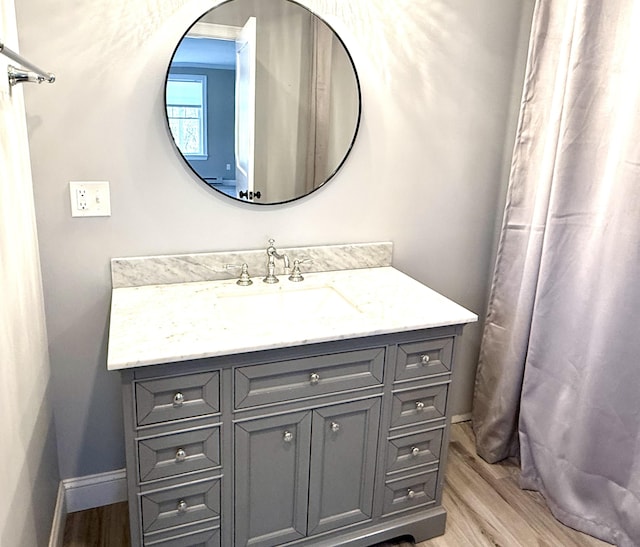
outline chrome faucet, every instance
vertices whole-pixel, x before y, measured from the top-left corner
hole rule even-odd
[[[270,284],[280,282],[276,276],[275,271],[276,266],[274,261],[277,259],[283,261],[284,267],[284,274],[286,275],[290,273],[290,267],[289,258],[286,254],[278,252],[274,245],[275,241],[274,239],[269,239],[269,245],[266,250],[267,256],[267,274],[263,281]]]

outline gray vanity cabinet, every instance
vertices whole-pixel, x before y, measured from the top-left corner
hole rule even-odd
[[[294,413],[243,422],[235,425],[235,545],[242,546],[270,547],[284,544],[290,541],[370,519],[372,514],[374,476],[375,470],[380,408],[380,398],[321,407],[312,411]]]
[[[375,468],[381,401],[381,397],[321,408],[314,411],[312,429],[310,482],[307,536],[312,535],[371,519],[372,511]]]
[[[443,533],[446,515],[441,505],[448,438],[449,391],[455,339],[462,329],[460,325],[217,357],[139,367],[122,371],[132,545],[169,547],[312,547],[365,547],[399,536],[412,534],[418,542]]]
[[[309,452],[311,412],[306,411],[252,420],[235,425],[235,544],[240,545],[253,545],[261,547],[280,545],[306,536],[306,511],[308,492]]]

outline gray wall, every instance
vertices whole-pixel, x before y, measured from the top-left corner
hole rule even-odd
[[[289,204],[265,208],[234,202],[204,187],[177,158],[164,122],[163,85],[168,59],[186,26],[210,5],[206,0],[122,0],[70,1],[63,10],[54,0],[22,0],[17,8],[23,51],[59,76],[55,85],[27,89],[28,118],[51,356],[55,385],[55,405],[61,472],[65,478],[122,468],[124,460],[118,375],[105,370],[110,291],[109,264],[110,257],[258,248],[271,236],[282,246],[389,240],[395,242],[394,261],[397,267],[481,315],[486,305],[496,227],[505,185],[505,153],[512,145],[516,58],[523,39],[519,32],[523,6],[530,6],[530,0],[405,0],[395,3],[390,15],[390,0],[306,0],[339,32],[352,53],[361,78],[364,106],[360,135],[345,166],[329,184],[309,197]],[[110,180],[113,212],[110,218],[71,219],[67,184],[71,180]],[[480,323],[466,328],[454,381],[453,406],[456,413],[469,412],[481,329]]]
[[[51,379],[34,207],[23,96],[20,87],[14,88],[10,95],[7,83],[0,85],[0,443],[2,458],[0,469],[0,547],[35,547],[48,545],[59,480],[57,452],[52,405]],[[13,0],[0,0],[0,39],[12,50],[18,49]],[[0,75],[6,75],[8,59],[0,55]]]

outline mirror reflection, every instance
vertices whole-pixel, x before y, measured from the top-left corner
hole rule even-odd
[[[326,183],[342,165],[355,140],[360,118],[360,89],[353,62],[342,41],[328,25],[306,8],[290,0],[230,0],[208,11],[191,26],[176,48],[169,67],[165,89],[167,119],[175,144],[188,165],[207,185],[233,198],[260,204],[282,203],[304,196]]]

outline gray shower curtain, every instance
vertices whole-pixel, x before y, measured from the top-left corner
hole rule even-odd
[[[473,417],[478,453],[492,463],[520,452],[523,487],[542,492],[556,517],[568,525],[623,547],[640,546],[640,0],[538,0],[535,7],[526,78],[502,232],[477,373]]]

